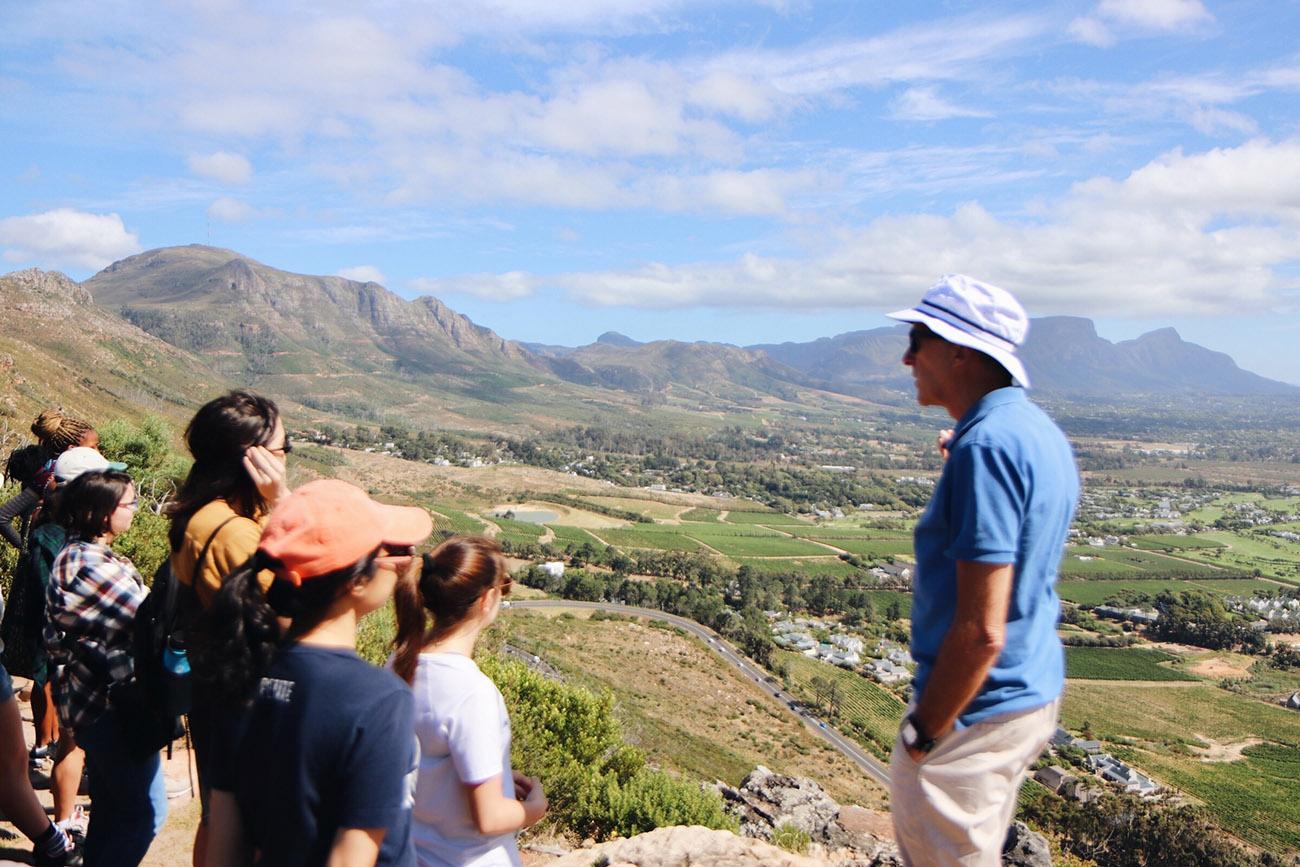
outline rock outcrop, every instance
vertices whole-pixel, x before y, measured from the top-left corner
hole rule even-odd
[[[1051,867],[1052,861],[1050,848],[1045,837],[1033,831],[1024,823],[1018,820],[1013,822],[1008,832],[1003,851],[1003,864],[1018,867]]]
[[[827,795],[820,785],[810,779],[775,773],[760,765],[746,777],[739,788],[716,784],[728,807],[741,820],[741,835],[770,841],[776,830],[784,826],[793,827],[805,833],[813,843],[827,850],[836,850],[853,855],[845,862],[864,865],[897,863],[887,817],[859,807],[842,807]]]
[[[547,863],[546,867],[591,867],[596,864],[612,867],[761,867],[829,867],[834,863],[824,859],[792,854],[763,841],[739,837],[731,832],[708,829],[700,826],[678,826],[657,829],[631,838],[611,841],[572,852],[554,861]]]

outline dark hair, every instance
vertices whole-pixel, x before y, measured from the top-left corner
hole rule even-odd
[[[169,543],[173,552],[180,549],[188,522],[194,513],[215,500],[224,499],[237,514],[251,518],[264,509],[266,503],[243,465],[244,452],[250,447],[269,443],[279,417],[278,407],[270,399],[245,391],[236,390],[208,402],[198,410],[185,431],[185,440],[195,462],[176,497],[167,507],[165,513],[171,520]]]
[[[69,448],[78,445],[86,434],[94,430],[93,426],[87,422],[66,416],[58,409],[49,409],[41,412],[31,425],[31,431],[45,450],[49,457],[57,457]]]
[[[5,471],[6,478],[16,480],[24,487],[32,487],[36,476],[48,460],[47,456],[41,446],[37,444],[30,444],[13,449],[6,462]]]
[[[320,623],[331,604],[350,586],[368,581],[374,576],[376,549],[351,566],[305,580],[297,587],[277,577],[265,594],[258,576],[264,570],[276,570],[283,565],[259,549],[248,561],[227,576],[198,624],[197,639],[193,644],[195,676],[213,699],[221,703],[238,704],[250,700],[252,687],[268,668],[282,639],[291,641]],[[282,633],[278,617],[291,618],[289,630]]]
[[[501,548],[495,541],[482,537],[461,536],[446,540],[433,551],[423,555],[419,574],[409,573],[399,577],[394,595],[397,629],[393,667],[395,672],[410,684],[413,680],[419,653],[426,644],[445,634],[464,620],[474,605],[486,591],[501,584],[508,574]],[[427,628],[429,615],[433,616],[433,625]]]
[[[109,521],[133,481],[127,473],[113,470],[83,472],[64,487],[60,498],[57,519],[67,530],[69,537],[90,540],[105,533],[109,526]]]

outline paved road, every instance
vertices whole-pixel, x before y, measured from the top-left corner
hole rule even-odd
[[[736,650],[715,632],[690,619],[652,609],[618,604],[549,599],[545,600],[511,600],[510,608],[573,608],[588,609],[648,618],[669,623],[701,639],[712,650],[750,679],[764,692],[774,697],[784,708],[884,786],[888,786],[888,768],[873,756],[863,751],[857,744],[814,716],[791,706],[797,699],[782,689],[770,675]]]

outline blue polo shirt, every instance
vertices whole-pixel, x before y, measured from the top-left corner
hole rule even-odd
[[[1062,431],[1018,386],[990,391],[966,413],[955,428],[947,460],[933,496],[914,533],[917,566],[913,589],[911,651],[918,665],[913,686],[920,698],[956,610],[956,563],[960,561],[1015,565],[1004,647],[979,694],[958,717],[959,729],[998,715],[1042,707],[1060,696],[1064,683],[1064,658],[1056,630],[1060,603],[1053,587],[1081,485],[1072,451]]]

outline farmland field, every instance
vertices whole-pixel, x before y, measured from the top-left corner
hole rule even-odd
[[[619,548],[638,548],[683,551],[700,551],[700,543],[671,528],[642,529],[638,526],[631,528],[602,528],[594,534],[609,544]]]
[[[1062,710],[1062,724],[1076,731],[1086,722],[1100,739],[1131,746],[1112,748],[1118,756],[1130,759],[1134,765],[1202,800],[1227,828],[1247,840],[1275,849],[1300,849],[1300,777],[1295,771],[1300,758],[1300,714],[1205,684],[1169,684],[1129,685],[1069,681]],[[1250,737],[1265,741],[1260,747],[1247,747],[1241,760],[1230,762],[1205,762],[1188,747],[1244,743]]]
[[[1067,550],[1059,566],[1059,572],[1063,577],[1086,576],[1098,574],[1112,574],[1122,572],[1132,572],[1136,577],[1141,571],[1131,564],[1114,562],[1101,558],[1099,549],[1070,546]],[[1079,560],[1080,556],[1091,558],[1087,560]]]
[[[719,521],[721,513],[719,510],[697,507],[684,512],[680,517],[681,521],[694,522],[709,522],[716,523]]]
[[[832,555],[836,553],[824,547],[804,540],[781,536],[732,536],[689,533],[695,538],[727,556],[746,557],[761,557],[765,556],[788,557],[823,555]]]
[[[627,497],[589,495],[583,498],[592,503],[604,506],[643,514],[656,519],[674,519],[685,507],[653,500]]]
[[[914,543],[909,539],[879,539],[818,536],[806,537],[812,540],[821,542],[863,557],[882,559],[900,555],[912,556]]]
[[[554,545],[562,548],[569,544],[578,544],[589,543],[603,548],[598,539],[582,528],[551,524],[555,538]]]
[[[816,558],[748,558],[741,557],[733,558],[740,565],[745,565],[759,573],[778,574],[798,573],[808,575],[830,575],[839,577],[862,576],[863,571],[841,560],[836,556],[828,552],[828,556]]]
[[[1144,550],[1179,550],[1203,548],[1220,548],[1226,546],[1222,542],[1196,535],[1179,536],[1175,535],[1130,536],[1129,541],[1136,546]]]
[[[1158,663],[1175,661],[1179,657],[1156,650],[1125,648],[1067,647],[1065,648],[1066,676],[1070,678],[1109,680],[1164,681],[1197,681],[1196,677],[1182,671],[1162,666]]]
[[[810,704],[816,704],[811,682],[814,676],[838,684],[841,718],[840,729],[860,742],[871,752],[881,758],[888,758],[901,719],[906,709],[905,704],[891,692],[858,674],[787,651],[777,651],[777,659],[787,667],[792,690]]]
[[[444,506],[438,506],[432,516],[434,520],[435,530],[444,530],[461,534],[473,534],[482,533],[486,525],[483,521],[470,516],[462,511]]]
[[[811,526],[810,522],[798,517],[775,512],[732,511],[727,514],[726,522],[734,524],[767,524],[779,526],[790,525],[795,526]]]

